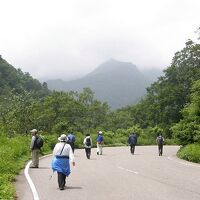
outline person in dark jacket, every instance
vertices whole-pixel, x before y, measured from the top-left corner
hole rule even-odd
[[[158,150],[159,156],[162,156],[163,152],[163,151],[164,137],[163,137],[161,133],[160,133],[156,139],[157,144],[158,146]]]
[[[67,139],[69,140],[67,142],[71,147],[74,154],[75,144],[76,138],[73,132],[72,131],[69,135],[68,133]]]
[[[32,163],[30,167],[31,168],[38,168],[39,166],[39,157],[40,149],[37,145],[37,141],[38,137],[37,133],[38,133],[37,129],[34,129],[30,131],[32,135],[31,143],[30,146],[32,157]]]
[[[128,140],[128,142],[130,146],[130,150],[132,155],[134,155],[135,149],[135,147],[137,143],[137,137],[136,133],[133,132],[129,137]]]

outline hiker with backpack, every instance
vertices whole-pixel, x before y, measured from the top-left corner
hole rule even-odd
[[[134,155],[135,149],[135,147],[137,143],[137,137],[136,133],[133,132],[133,134],[132,132],[128,139],[128,142],[130,146],[130,150],[132,155]]]
[[[156,141],[158,146],[158,150],[159,156],[162,156],[163,152],[164,138],[161,133],[160,133],[156,139]]]
[[[97,143],[97,155],[102,155],[103,151],[103,147],[104,141],[103,132],[101,131],[98,132]]]
[[[91,139],[90,134],[87,134],[85,138],[84,139],[83,143],[85,148],[85,151],[87,159],[90,159],[91,154],[92,142],[92,137]]]
[[[32,163],[30,167],[31,168],[38,168],[39,166],[39,155],[41,148],[43,145],[43,138],[42,140],[41,136],[38,135],[38,133],[37,129],[34,129],[30,131],[32,135],[31,143],[30,147],[32,154]]]
[[[69,135],[68,133],[67,139],[68,138],[67,144],[68,143],[71,147],[74,154],[75,144],[76,138],[74,134],[73,133],[72,131]]]
[[[71,172],[70,167],[70,161],[75,167],[74,156],[71,146],[67,143],[68,137],[64,134],[62,134],[58,139],[59,141],[55,146],[53,150],[53,154],[52,167],[53,171],[57,171],[58,179],[58,185],[60,190],[64,190],[66,182],[66,177],[68,177],[69,176]]]

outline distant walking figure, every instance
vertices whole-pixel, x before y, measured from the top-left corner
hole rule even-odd
[[[74,134],[73,133],[72,131],[70,134],[69,133],[67,137],[68,139],[67,143],[71,146],[73,153],[74,153],[75,144],[76,138]]]
[[[97,155],[102,155],[103,151],[103,147],[104,141],[103,132],[101,131],[98,132],[97,143]]]
[[[158,150],[159,156],[162,156],[163,152],[164,136],[163,138],[162,134],[159,134],[157,138],[156,137],[156,141],[158,145]]]
[[[90,134],[87,134],[85,138],[84,139],[83,143],[85,148],[85,149],[86,156],[89,160],[91,155],[92,141],[92,137],[91,139]]]
[[[128,142],[130,146],[130,150],[132,155],[134,155],[135,147],[137,143],[137,137],[136,133],[133,132],[129,137],[128,140]]]
[[[66,177],[68,177],[71,172],[70,167],[70,160],[72,163],[74,167],[75,165],[73,152],[70,145],[66,143],[67,141],[67,136],[64,134],[62,134],[58,139],[60,142],[56,144],[54,148],[53,153],[52,167],[53,171],[57,171],[58,179],[58,185],[60,190],[64,190],[66,182]]]

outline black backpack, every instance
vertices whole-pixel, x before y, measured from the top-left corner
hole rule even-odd
[[[43,147],[44,141],[42,137],[40,136],[38,136],[36,142],[37,149],[38,147],[39,149]]]
[[[131,135],[129,138],[129,144],[136,145],[137,141],[137,139],[136,135]]]
[[[158,144],[161,145],[164,143],[163,137],[161,136],[159,136],[157,140]]]
[[[86,146],[91,146],[91,142],[90,138],[86,138]]]

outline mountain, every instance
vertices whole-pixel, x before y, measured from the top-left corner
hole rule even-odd
[[[129,62],[122,62],[112,59],[111,59],[106,62],[102,64],[98,67],[92,72],[82,78],[71,81],[65,81],[57,79],[58,80],[51,80],[47,81],[48,86],[50,90],[69,91],[76,91],[80,92],[84,88],[88,87],[92,89],[95,93],[95,97],[99,100],[108,102],[109,105],[114,109],[123,107],[130,104],[136,103],[140,98],[144,96],[146,92],[145,88],[150,84],[151,80],[145,75],[138,70],[136,66]]]
[[[50,92],[47,87],[47,84],[45,83],[41,84],[38,80],[31,77],[29,73],[23,73],[20,69],[16,69],[5,60],[3,59],[1,55],[0,56],[0,97],[3,96],[7,96],[11,94],[11,92],[17,94],[21,94],[25,92],[23,91],[31,92],[29,91],[37,92],[37,95],[40,96],[44,96],[50,93]]]
[[[157,81],[158,77],[160,77],[164,75],[164,74],[163,70],[156,68],[152,68],[154,67],[148,69],[144,69],[140,71],[147,77],[147,78],[151,83],[155,81]]]

